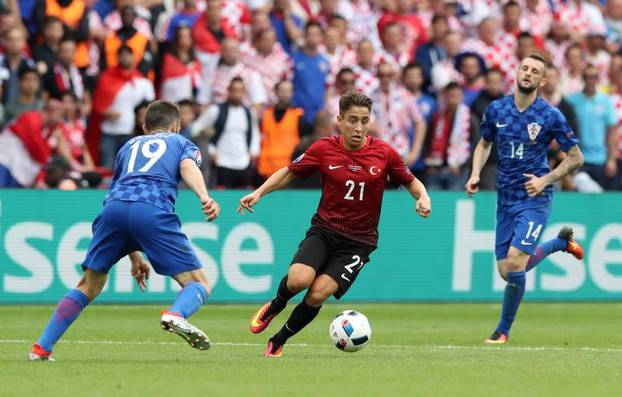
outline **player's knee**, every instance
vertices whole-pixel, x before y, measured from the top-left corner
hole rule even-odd
[[[508,260],[506,267],[508,272],[516,272],[523,271],[524,267],[522,266],[518,260],[511,260],[509,257]],[[503,278],[507,280],[507,272],[504,278],[502,274]]]
[[[309,288],[314,279],[304,274],[295,274],[293,275],[288,275],[287,284],[288,289],[292,292],[296,293]]]
[[[315,306],[313,307],[321,306],[331,295],[330,291],[323,289],[315,289],[308,292],[305,297],[305,302],[310,306]]]

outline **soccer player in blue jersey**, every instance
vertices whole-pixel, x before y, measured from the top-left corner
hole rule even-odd
[[[582,260],[584,250],[573,238],[573,231],[564,226],[556,238],[538,245],[541,232],[545,227],[551,211],[552,184],[581,166],[583,162],[583,157],[578,145],[578,141],[561,112],[538,96],[538,89],[546,84],[544,77],[548,61],[539,54],[534,53],[521,60],[517,74],[517,89],[514,94],[494,101],[487,107],[481,125],[481,138],[474,152],[471,176],[465,186],[468,195],[473,196],[479,189],[480,173],[488,158],[494,141],[498,149],[498,192],[495,251],[499,274],[507,281],[502,309],[501,319],[495,331],[484,343],[502,344],[507,342],[510,330],[525,290],[526,273],[553,252],[565,251]],[[548,168],[546,155],[550,144],[554,138],[567,156],[553,171]]]
[[[210,292],[210,287],[206,273],[194,252],[187,237],[181,232],[179,219],[174,211],[178,183],[182,178],[197,195],[208,222],[216,219],[220,210],[218,204],[209,196],[199,166],[201,162],[200,152],[196,146],[178,133],[180,128],[179,109],[173,104],[158,100],[148,107],[143,128],[146,135],[133,138],[119,150],[115,165],[115,174],[105,199],[102,211],[93,223],[93,237],[83,264],[84,274],[77,287],[66,294],[58,304],[49,322],[29,354],[29,361],[50,360],[53,346],[92,300],[102,291],[111,267],[128,254],[132,263],[131,272],[143,292],[150,272],[149,266],[142,256],[141,251],[145,253],[156,273],[172,277],[183,287],[172,306],[162,312],[161,323],[163,329],[179,335],[193,347],[204,351],[211,345],[206,333],[188,323],[187,318],[193,314],[205,303]]]

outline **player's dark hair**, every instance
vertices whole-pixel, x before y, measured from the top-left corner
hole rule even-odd
[[[238,82],[243,84],[243,85],[245,84],[243,78],[239,76],[234,76],[230,81],[228,88],[230,88],[232,87],[234,83]]]
[[[346,113],[349,109],[355,106],[360,107],[366,107],[371,113],[371,110],[373,103],[372,99],[365,95],[356,91],[349,91],[342,95],[339,101],[339,113],[342,115]]]
[[[540,53],[534,52],[535,53],[531,53],[525,57],[525,59],[529,59],[528,58],[536,60],[542,62],[544,66],[544,71],[545,73],[549,65],[549,62],[545,56]]]
[[[180,112],[178,106],[170,102],[159,100],[151,103],[147,108],[145,119],[145,127],[147,131],[166,130],[174,123],[180,123]]]
[[[314,21],[310,21],[305,25],[304,29],[304,33],[307,34],[310,28],[315,27],[316,27],[321,30],[323,30],[321,24],[318,22]]]

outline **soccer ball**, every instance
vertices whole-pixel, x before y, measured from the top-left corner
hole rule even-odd
[[[329,334],[337,348],[347,352],[355,352],[368,345],[370,340],[372,331],[367,317],[361,313],[353,310],[346,310],[337,315],[330,325],[329,330]]]

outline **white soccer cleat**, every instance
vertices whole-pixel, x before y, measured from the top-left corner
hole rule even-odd
[[[206,350],[210,348],[211,344],[210,340],[206,334],[203,331],[189,323],[186,319],[176,314],[163,310],[161,320],[161,325],[164,330],[178,335],[184,339],[190,346],[199,350]]]

